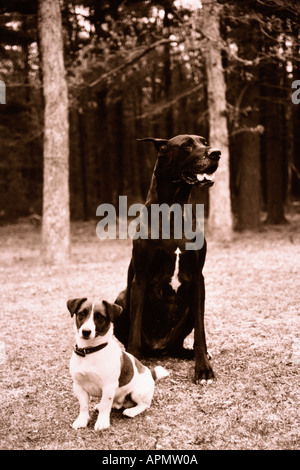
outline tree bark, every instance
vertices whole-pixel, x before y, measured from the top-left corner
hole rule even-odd
[[[206,0],[203,4],[203,17],[202,32],[206,39],[205,50],[204,50],[207,81],[207,96],[209,120],[209,137],[210,145],[220,149],[222,153],[214,185],[210,190],[210,199],[208,224],[212,234],[219,239],[230,239],[232,234],[232,216],[230,190],[229,151],[229,141],[227,124],[226,101],[226,87],[221,57],[221,41],[219,19],[219,13],[220,7],[216,0]]]
[[[285,168],[285,158],[283,146],[282,125],[280,118],[282,111],[282,91],[280,83],[280,75],[281,71],[278,62],[274,64],[266,64],[264,68],[264,78],[265,84],[263,87],[263,91],[265,103],[265,126],[266,130],[265,135],[266,159],[266,178],[267,200],[267,214],[266,224],[282,224],[287,222],[284,213],[284,177],[283,173]]]
[[[258,112],[252,109],[247,117],[244,117],[241,121],[241,126],[245,128],[239,139],[240,143],[238,156],[240,157],[238,175],[239,173],[238,184],[239,189],[238,198],[238,222],[237,226],[238,230],[258,230],[260,226],[261,180],[260,177],[260,134],[258,130],[259,122]],[[251,103],[250,107],[258,100],[257,85],[253,84],[249,89],[247,97],[244,104],[247,102]]]
[[[238,188],[238,219],[237,228],[240,230],[257,230],[260,226],[261,183],[261,167],[260,163],[261,139],[261,130],[262,132],[260,109],[260,87],[257,79],[258,73],[257,65],[243,65],[240,70],[241,82],[240,92],[238,100],[239,104],[238,109],[239,114],[238,119],[237,134],[236,138],[237,142]],[[239,56],[248,61],[254,61],[258,54],[261,48],[261,42],[258,24],[254,22],[250,22],[242,31],[239,43]]]
[[[278,116],[280,116],[279,104],[275,102],[276,96],[272,97],[267,98],[265,108],[267,112],[266,139],[266,150],[267,154],[266,163],[267,199],[267,210],[268,214],[265,223],[270,224],[279,224],[286,223],[284,212],[283,176],[283,158],[282,139],[280,126],[278,124]]]
[[[68,93],[64,67],[62,25],[59,0],[39,0],[39,27],[43,81],[43,89],[45,102],[44,117],[44,166],[43,199],[42,251],[42,257],[45,262],[52,263],[68,261],[70,249],[70,221],[69,198],[69,127],[68,104]]]
[[[83,220],[88,221],[88,196],[87,179],[86,170],[85,147],[84,143],[85,141],[85,122],[83,108],[80,106],[77,110],[78,125],[79,143],[80,165],[81,184],[82,192],[82,210]]]

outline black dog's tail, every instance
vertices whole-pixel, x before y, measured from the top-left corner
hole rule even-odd
[[[157,366],[153,368],[150,368],[151,373],[154,380],[156,381],[166,377],[170,375],[168,371],[164,368],[161,366]]]

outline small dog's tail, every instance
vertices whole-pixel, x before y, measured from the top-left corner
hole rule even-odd
[[[164,368],[161,366],[157,366],[153,368],[150,368],[151,373],[154,380],[157,381],[170,375],[168,371]]]

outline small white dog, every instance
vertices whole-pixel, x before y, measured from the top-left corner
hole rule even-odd
[[[113,320],[123,311],[120,306],[104,301],[97,303],[93,303],[84,298],[68,300],[67,307],[73,318],[75,314],[76,344],[70,362],[70,372],[73,379],[74,392],[79,401],[80,407],[80,414],[73,424],[74,429],[86,427],[90,418],[89,411],[89,396],[101,396],[100,403],[95,407],[99,413],[95,426],[95,430],[109,429],[111,408],[124,409],[123,414],[132,418],[150,407],[154,391],[154,381],[170,375],[163,367],[158,366],[151,370],[145,366],[132,355],[122,350],[113,337]]]

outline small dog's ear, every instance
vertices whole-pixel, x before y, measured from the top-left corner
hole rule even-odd
[[[71,314],[71,318],[77,312],[80,306],[83,302],[87,300],[87,298],[77,298],[75,299],[69,299],[67,302],[67,307]]]
[[[157,151],[161,151],[163,152],[168,149],[167,148],[168,139],[164,139],[148,137],[149,138],[136,139],[140,142],[152,142],[154,145]]]
[[[123,310],[124,309],[120,306],[114,303],[110,303],[104,300],[102,302],[103,304],[106,308],[108,316],[111,322],[113,323],[118,316],[120,315]]]

